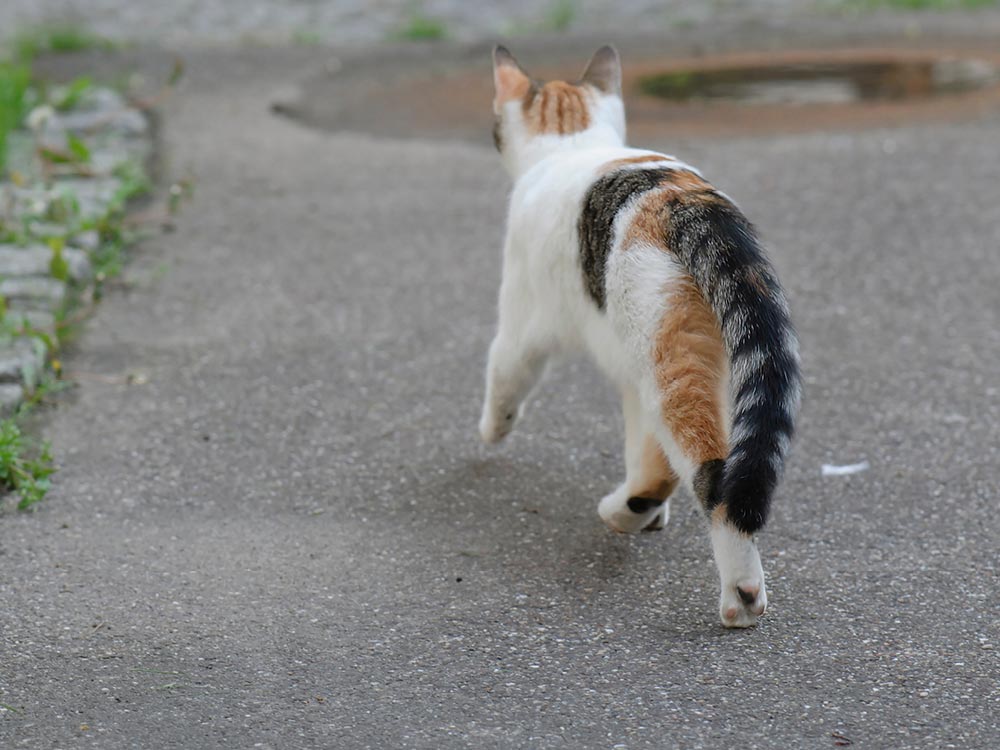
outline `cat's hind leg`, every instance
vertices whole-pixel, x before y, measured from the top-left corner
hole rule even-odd
[[[663,529],[669,518],[669,498],[679,481],[643,413],[638,394],[634,388],[628,386],[623,392],[623,409],[625,425],[625,451],[626,479],[616,490],[603,498],[598,507],[599,514],[606,524],[615,531],[626,532]]]
[[[657,434],[673,465],[690,485],[710,520],[710,536],[721,585],[719,611],[722,624],[728,627],[746,627],[754,625],[766,608],[767,598],[760,557],[752,537],[739,531],[727,518],[727,509],[720,501],[719,492],[728,454],[727,406],[725,393],[727,362],[716,317],[693,284],[681,282],[672,290],[671,305],[663,317],[654,350],[654,396],[648,399],[658,425]]]

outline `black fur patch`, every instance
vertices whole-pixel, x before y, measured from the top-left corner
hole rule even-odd
[[[492,133],[493,140],[496,150],[502,154],[503,148],[502,122],[500,117],[495,117]]]
[[[607,258],[614,240],[613,231],[615,218],[623,206],[632,198],[659,186],[668,179],[672,170],[654,169],[622,170],[605,175],[592,184],[585,197],[578,225],[581,263],[585,287],[599,309],[604,309],[606,300],[605,281]]]
[[[630,497],[627,502],[628,509],[636,514],[642,515],[657,507],[660,507],[664,501],[652,498],[636,497]]]
[[[720,502],[719,490],[726,462],[722,459],[715,459],[704,462],[696,471],[693,481],[693,490],[707,512],[711,512]]]

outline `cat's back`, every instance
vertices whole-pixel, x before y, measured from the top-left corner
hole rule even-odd
[[[606,147],[558,152],[544,158],[523,174],[515,183],[513,195],[521,203],[561,197],[584,192],[601,176],[624,165],[649,160],[677,162],[673,157],[647,150],[624,147]]]
[[[609,147],[566,151],[553,154],[540,161],[522,175],[514,185],[510,205],[511,220],[536,223],[544,217],[558,218],[577,220],[583,199],[603,179],[606,183],[609,177],[626,172],[641,172],[649,169],[664,168],[697,174],[697,170],[669,155],[648,150],[623,147]]]

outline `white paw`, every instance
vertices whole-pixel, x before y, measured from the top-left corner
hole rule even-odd
[[[660,503],[642,498],[630,498],[623,484],[613,492],[603,498],[599,503],[598,512],[602,519],[612,530],[623,533],[633,533],[646,529],[655,530],[663,528],[669,518],[669,500]]]
[[[767,596],[762,576],[760,579],[747,579],[735,584],[724,585],[720,597],[720,619],[723,626],[731,628],[744,628],[756,625],[759,617],[764,614],[767,606]]]
[[[516,408],[499,415],[487,407],[484,410],[480,420],[479,427],[480,436],[483,442],[489,444],[497,443],[511,432],[519,415]]]
[[[763,572],[758,551],[752,538],[739,532],[725,521],[719,521],[712,524],[711,535],[713,550],[720,577],[721,588],[719,609],[721,622],[725,627],[740,628],[753,626],[766,609],[767,599]]]

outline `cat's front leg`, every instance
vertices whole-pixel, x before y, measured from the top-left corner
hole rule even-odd
[[[486,393],[479,428],[481,439],[487,443],[495,443],[504,438],[512,429],[520,414],[523,401],[537,382],[544,368],[546,356],[541,347],[526,344],[523,336],[517,336],[506,330],[501,322],[501,329],[491,345],[487,370]]]

